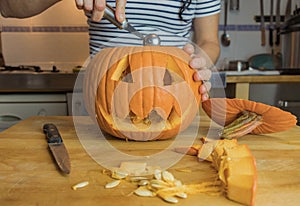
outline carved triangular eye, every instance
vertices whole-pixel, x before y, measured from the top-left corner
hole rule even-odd
[[[128,65],[128,66],[122,73],[120,79],[122,82],[133,83],[133,80],[131,72],[130,65]]]
[[[133,83],[133,78],[131,72],[131,68],[129,62],[129,57],[127,56],[123,58],[118,62],[117,67],[114,72],[111,79],[115,81],[120,81],[129,83]]]
[[[171,85],[172,85],[173,81],[173,78],[170,72],[170,70],[169,72],[167,68],[165,71],[165,73],[163,79],[164,86]]]

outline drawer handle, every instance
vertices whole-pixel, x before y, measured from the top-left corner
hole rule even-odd
[[[1,115],[0,118],[0,122],[16,122],[22,120],[20,117],[13,115]]]
[[[279,106],[282,107],[286,108],[293,107],[300,107],[300,101],[291,101],[283,100],[279,100],[278,103]]]

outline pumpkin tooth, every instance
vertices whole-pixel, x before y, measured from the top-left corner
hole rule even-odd
[[[131,120],[133,124],[138,124],[143,122],[143,119],[138,117],[138,116],[131,111],[130,111],[129,115],[130,119]]]
[[[148,126],[152,125],[151,124],[151,119],[150,121],[149,117],[147,117],[143,119],[143,123],[147,125]]]

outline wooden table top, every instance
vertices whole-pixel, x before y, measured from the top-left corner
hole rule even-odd
[[[109,176],[102,173],[103,167],[91,158],[80,143],[75,131],[72,117],[32,117],[0,133],[0,205],[83,205],[133,205],[171,205],[156,197],[140,197],[130,194],[136,187],[131,184],[125,182],[113,189],[105,189],[104,185],[112,180]],[[268,135],[247,135],[238,140],[240,144],[248,144],[257,161],[258,183],[256,205],[267,206],[281,205],[290,206],[298,205],[300,198],[300,127],[296,126],[287,131]],[[50,122],[56,124],[63,138],[71,159],[71,172],[68,176],[61,174],[56,167],[47,148],[47,144],[42,129],[42,124]],[[195,157],[185,155],[180,161],[168,169],[177,178],[186,184],[212,180],[217,174],[208,162],[199,162]],[[138,153],[142,155],[151,152],[157,152],[172,141],[137,142],[114,139],[109,139],[113,146],[119,147],[124,151]],[[181,199],[177,205],[206,205],[216,205],[229,206],[240,205],[221,196],[212,196],[205,194],[189,195],[187,199]],[[203,117],[199,133],[199,138],[207,132],[209,121]],[[86,187],[75,191],[71,189],[72,185],[82,181],[89,181],[90,184]],[[143,149],[152,147],[151,151]]]

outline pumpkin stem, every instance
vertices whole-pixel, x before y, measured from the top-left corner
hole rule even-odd
[[[258,125],[262,124],[262,116],[257,114],[258,113],[247,111],[243,111],[241,116],[240,116],[235,120],[231,123],[223,128],[223,130],[220,134],[221,137],[227,139],[229,139],[238,138],[247,134],[254,130]]]

